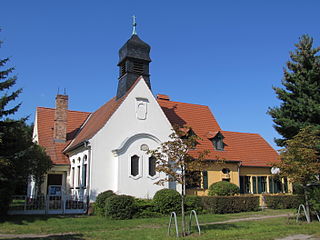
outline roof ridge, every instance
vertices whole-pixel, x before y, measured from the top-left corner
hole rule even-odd
[[[156,98],[157,101],[169,102],[174,103],[178,103],[192,105],[200,106],[209,108],[209,106],[207,105],[199,104],[191,103],[181,102],[168,100],[158,99]]]
[[[119,108],[130,93],[140,80],[144,80],[142,76],[139,76],[135,81],[134,83],[126,93],[121,98],[117,99],[116,100],[116,96],[112,98],[91,114],[89,119],[85,123],[82,127],[77,134],[77,135],[73,140],[63,151],[64,152],[70,151],[74,148],[75,148],[84,141],[87,140],[86,137],[90,136],[90,138],[91,138],[97,134],[107,123],[113,115]],[[89,124],[93,116],[101,109],[106,105],[108,104],[115,104],[114,108],[105,121],[101,126],[101,127],[94,132],[92,133],[82,137],[84,139],[79,139],[78,143],[77,144],[78,137],[85,128],[87,124]]]
[[[220,130],[223,132],[235,133],[244,134],[256,135],[261,136],[259,133],[255,133],[245,132],[229,131],[225,130]]]
[[[90,114],[93,112],[88,112],[75,110],[71,110],[67,109],[67,111],[72,112],[86,113]],[[40,109],[40,108],[43,109],[54,110],[57,108],[52,108],[39,106],[35,108]]]

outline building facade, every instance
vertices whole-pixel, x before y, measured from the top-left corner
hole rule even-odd
[[[150,57],[150,46],[142,40],[134,33],[119,51],[119,69],[118,88],[115,97],[108,101],[93,113],[68,110],[68,95],[56,95],[56,108],[37,107],[33,136],[35,141],[46,149],[54,164],[53,168],[49,171],[41,188],[43,194],[58,194],[64,193],[88,196],[93,202],[99,193],[108,190],[121,194],[126,194],[142,198],[152,198],[156,191],[163,188],[173,188],[179,190],[180,186],[173,183],[162,186],[153,184],[161,178],[167,178],[164,174],[155,171],[155,159],[146,153],[150,149],[155,149],[163,142],[169,140],[173,125],[188,126],[192,128],[193,132],[201,138],[197,146],[198,150],[210,150],[206,160],[212,163],[206,170],[200,173],[201,181],[197,184],[188,187],[187,194],[206,195],[208,186],[217,181],[229,181],[238,185],[243,193],[274,193],[291,191],[291,186],[286,179],[278,179],[271,174],[272,163],[279,161],[279,154],[258,134],[231,132],[222,130],[208,106],[171,101],[169,96],[160,94],[154,96],[151,90],[151,84],[149,71]],[[29,195],[35,192],[34,185],[31,181],[29,188]]]

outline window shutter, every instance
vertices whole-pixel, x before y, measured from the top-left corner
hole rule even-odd
[[[207,171],[203,171],[202,173],[203,177],[203,187],[204,189],[208,189],[208,172]]]

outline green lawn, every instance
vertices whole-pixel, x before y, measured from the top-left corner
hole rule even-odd
[[[168,238],[166,234],[169,217],[126,220],[110,220],[105,218],[94,216],[11,216],[4,222],[0,223],[0,234],[52,234],[63,233],[69,235],[43,238],[41,239],[104,239],[151,239],[176,239],[174,238]],[[214,215],[210,214],[200,215],[199,219],[203,233],[199,238],[195,233],[186,239],[257,239],[261,240],[266,239],[272,239],[297,234],[307,234],[320,236],[320,222],[314,222],[310,224],[302,223],[296,224],[294,219],[286,217],[269,219],[254,221],[247,221],[214,225],[208,223],[255,216],[285,214],[294,212],[291,210],[268,210],[260,212],[240,213],[234,214]]]

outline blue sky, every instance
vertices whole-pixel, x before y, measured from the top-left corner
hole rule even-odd
[[[297,1],[293,0],[247,1],[203,1],[172,0],[152,1],[98,1],[70,0],[40,1],[1,0],[0,25],[2,29],[0,39],[4,41],[0,54],[0,58],[11,56],[11,65],[15,66],[18,79],[16,87],[23,87],[23,92],[19,99],[23,104],[16,117],[30,115],[30,122],[33,121],[36,106],[54,107],[54,101],[57,90],[66,88],[69,99],[69,109],[92,112],[116,94],[118,71],[116,64],[118,60],[118,50],[131,35],[131,15],[137,15],[137,34],[152,47],[151,54],[152,62],[150,66],[151,80],[154,95],[160,93],[169,95],[173,101],[178,101],[208,105],[224,130],[259,133],[275,148],[273,139],[278,136],[274,129],[271,117],[266,114],[268,107],[280,105],[271,86],[280,86],[285,64],[289,57],[289,51],[294,50],[294,44],[303,33],[313,36],[315,46],[320,46],[319,25],[319,17],[320,1],[315,0]]]

